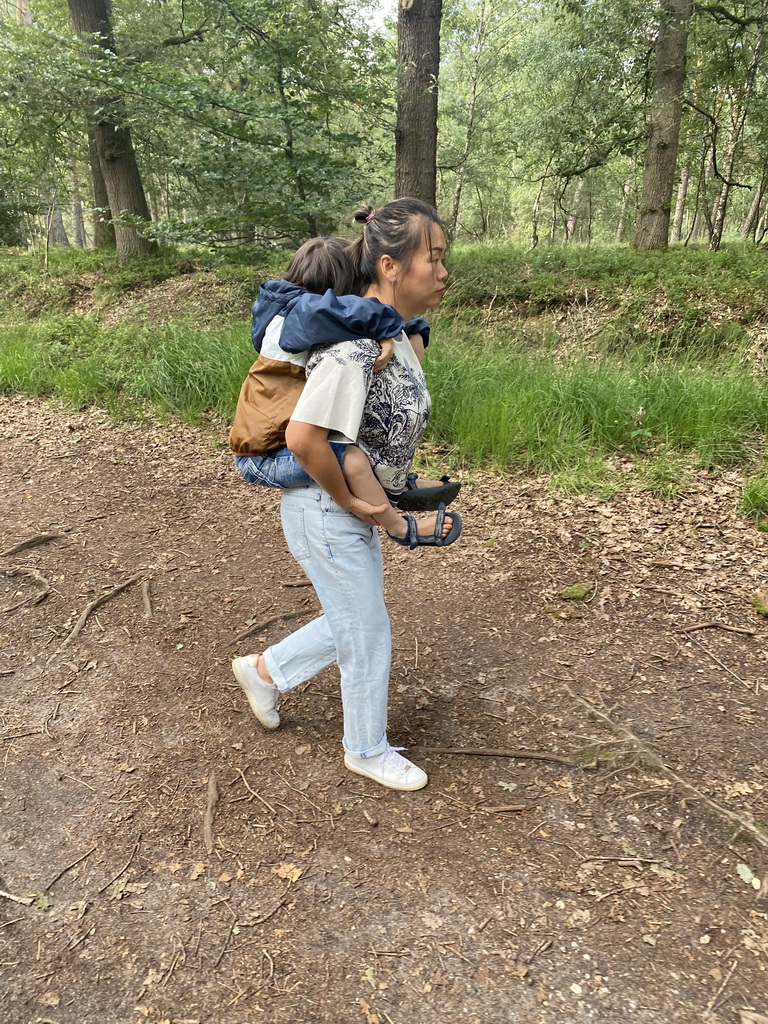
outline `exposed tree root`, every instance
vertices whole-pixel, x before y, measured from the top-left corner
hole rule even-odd
[[[0,553],[0,557],[8,557],[30,549],[48,542],[52,540],[61,538],[67,535],[63,533],[47,533],[33,536]]]
[[[616,734],[626,741],[642,758],[645,764],[651,767],[660,774],[671,781],[690,797],[702,802],[706,807],[718,816],[738,826],[741,832],[748,835],[762,847],[768,848],[768,835],[761,830],[750,816],[732,810],[712,800],[694,786],[665,765],[661,759],[654,751],[626,726],[613,720],[608,714],[565,684],[566,689],[570,696],[602,721]]]
[[[130,578],[88,604],[81,614],[77,622],[72,630],[59,647],[56,653],[58,654],[76,638],[84,627],[89,617],[95,609],[139,580],[144,578],[146,574],[143,571],[134,575]]]
[[[420,746],[414,749],[435,754],[452,754],[476,756],[483,756],[504,757],[523,760],[528,759],[550,761],[576,768],[576,763],[571,759],[553,754],[526,750],[483,748],[457,748]]]
[[[304,609],[298,611],[281,613],[249,626],[246,630],[235,637],[234,642],[236,643],[250,636],[260,632],[276,622],[283,620],[287,621],[296,618],[311,614],[315,614],[318,609],[313,607]]]
[[[0,568],[0,574],[10,578],[20,573],[33,577],[37,582],[41,586],[42,590],[33,596],[23,599],[2,609],[3,612],[9,613],[28,603],[38,604],[46,598],[50,592],[50,583],[37,570],[25,567],[15,567],[11,569],[6,569]]]

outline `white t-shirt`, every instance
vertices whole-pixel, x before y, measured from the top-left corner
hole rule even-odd
[[[291,419],[329,429],[329,440],[357,444],[369,458],[379,481],[386,490],[399,491],[404,487],[417,445],[426,427],[431,407],[430,397],[421,366],[406,335],[403,331],[394,341],[394,354],[384,369],[375,374],[373,365],[381,350],[380,343],[368,339],[345,341],[314,349],[306,366],[307,381]]]

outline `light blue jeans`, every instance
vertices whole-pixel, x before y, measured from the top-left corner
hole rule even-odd
[[[315,484],[283,491],[280,516],[289,549],[312,583],[324,613],[263,653],[268,671],[281,692],[287,692],[335,662],[339,664],[344,721],[343,747],[349,753],[364,757],[375,757],[387,748],[386,726],[391,653],[391,629],[383,592],[383,562],[377,530],[337,505],[322,489]]]

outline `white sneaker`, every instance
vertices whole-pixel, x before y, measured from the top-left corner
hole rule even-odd
[[[403,791],[413,791],[423,788],[428,783],[428,776],[423,770],[400,755],[399,748],[389,747],[381,754],[373,757],[363,758],[349,753],[345,754],[345,766],[353,772],[371,779],[388,788]]]
[[[254,714],[264,727],[268,729],[276,729],[280,723],[279,715],[276,710],[279,692],[275,685],[264,680],[259,674],[256,666],[250,663],[250,657],[235,658],[232,662],[232,669],[235,676],[245,693]]]

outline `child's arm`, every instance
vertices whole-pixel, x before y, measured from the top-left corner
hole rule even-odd
[[[369,338],[380,342],[397,336],[405,327],[405,321],[393,307],[382,303],[378,299],[355,296],[338,296],[330,289],[322,295],[305,292],[286,315],[282,330],[279,344],[284,351],[293,352],[305,351],[316,346],[342,341]]]
[[[408,338],[413,350],[420,362],[424,360],[425,348],[424,339],[420,333],[417,333],[408,335]]]

